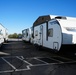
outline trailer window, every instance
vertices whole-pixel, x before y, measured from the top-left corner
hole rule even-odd
[[[29,34],[28,35],[29,30],[27,29],[26,29],[26,38]]]
[[[1,36],[1,31],[0,34]]]
[[[24,29],[22,32],[23,36],[25,33]]]
[[[53,21],[49,23],[52,25],[58,24],[59,26],[59,22],[57,21]]]
[[[38,30],[35,31],[35,36],[38,36]]]
[[[28,35],[28,31],[26,34],[26,38]]]
[[[2,30],[0,30],[0,35],[2,35]]]
[[[1,31],[0,34],[1,35],[3,35]]]
[[[53,37],[53,28],[49,28],[51,29],[48,29],[48,37]]]

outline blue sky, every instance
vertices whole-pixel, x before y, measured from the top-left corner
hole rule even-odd
[[[34,21],[40,16],[45,15],[60,15],[65,16],[76,17],[76,0],[0,0],[0,23],[5,27],[8,29],[8,33],[10,34],[17,33],[22,33],[22,30],[28,28],[32,26]]]

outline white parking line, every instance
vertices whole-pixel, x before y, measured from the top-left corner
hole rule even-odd
[[[13,57],[12,58],[16,58],[22,61],[27,64],[26,67],[27,68],[17,69],[16,68],[16,67],[12,65],[9,61],[5,59],[6,57],[1,57],[6,63],[12,67],[12,70],[0,71],[0,73],[7,73],[17,71],[22,71],[31,70],[31,68],[29,67],[36,66],[42,66],[49,65],[49,63],[46,62],[37,58],[38,57],[31,58],[37,60],[43,63],[39,64],[41,63],[37,64],[34,65],[25,60],[26,59],[22,56],[15,56]],[[52,63],[50,64],[55,64],[56,63]],[[7,57],[7,58],[11,58],[11,57]],[[30,59],[30,58],[29,57],[29,59]],[[53,60],[54,60],[54,59],[53,58]]]
[[[30,66],[32,66],[32,64],[28,62],[23,59],[19,58],[21,57],[16,56],[17,58],[26,63]]]
[[[14,72],[14,70],[8,70],[4,71],[0,71],[0,73],[5,73]]]
[[[25,58],[23,56],[19,56],[22,57],[20,58],[24,60]]]
[[[20,71],[31,70],[29,66],[25,66],[28,68],[26,69],[17,69],[14,71]]]
[[[54,58],[48,58],[54,60],[55,61],[59,61],[57,62],[63,63],[63,62]]]
[[[45,64],[50,64],[46,62],[35,57],[33,58],[44,63]]]
[[[0,71],[0,73],[7,73],[17,71],[21,71],[30,70],[30,67],[28,67],[33,65],[29,63],[28,62],[23,60],[17,56],[15,57],[17,58],[24,62],[28,64],[26,67],[28,68],[20,69],[16,69],[16,67],[15,67],[9,62],[4,58],[6,57],[2,58],[4,57],[0,57],[9,65],[14,69],[12,70],[10,70]],[[9,56],[8,58],[10,58]]]
[[[8,64],[15,70],[16,70],[16,67],[15,67],[5,59],[2,57],[3,60]]]

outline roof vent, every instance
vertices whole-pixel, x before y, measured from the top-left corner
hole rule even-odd
[[[56,19],[68,19],[66,17],[58,16],[56,17],[54,18]]]

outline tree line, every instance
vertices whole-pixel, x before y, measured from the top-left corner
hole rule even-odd
[[[20,34],[14,33],[13,34],[9,34],[8,37],[9,38],[22,38],[22,34],[18,33]]]

